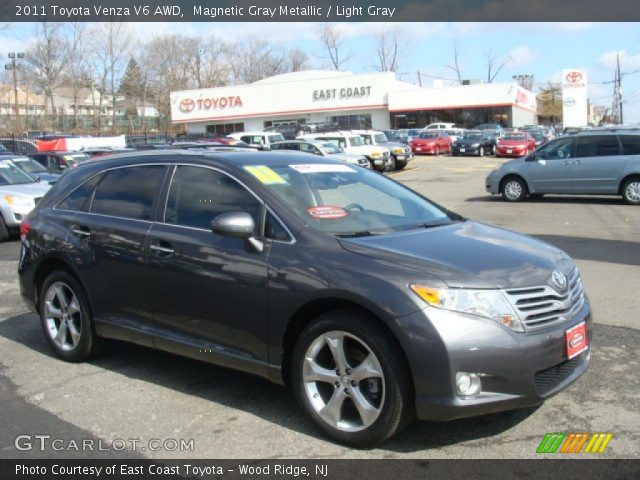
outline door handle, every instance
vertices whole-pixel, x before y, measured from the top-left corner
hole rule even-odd
[[[574,163],[575,162],[573,162],[569,160],[565,160],[561,163],[564,165],[570,165]]]
[[[150,249],[155,252],[162,255],[170,255],[174,253],[174,249],[172,248],[156,244],[150,244]]]
[[[81,238],[86,238],[90,237],[91,233],[89,229],[87,227],[81,226],[75,226],[72,228],[72,232],[77,236]]]

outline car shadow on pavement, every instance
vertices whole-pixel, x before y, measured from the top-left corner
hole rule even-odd
[[[544,197],[540,198],[526,200],[524,203],[538,204],[583,204],[620,205],[625,205],[622,199],[618,196],[592,196],[588,197],[584,196],[567,196],[545,195]],[[500,195],[484,195],[482,196],[470,197],[465,199],[465,202],[501,202],[508,204]]]
[[[89,363],[97,367],[143,382],[147,382],[246,412],[288,429],[320,439],[327,440],[304,416],[290,390],[252,375],[164,352],[122,342],[109,341],[103,354]],[[381,445],[378,449],[394,452],[409,452],[440,447],[499,434],[524,420],[539,407],[533,407],[516,411],[443,423],[429,422],[415,422],[395,438]],[[12,317],[0,322],[0,336],[22,345],[45,356],[60,362],[44,339],[38,318],[30,313]]]
[[[555,235],[549,234],[545,235],[535,234],[534,237],[551,244],[561,249],[575,259],[586,260],[608,263],[614,263],[628,265],[640,265],[640,242],[626,241],[621,240]]]

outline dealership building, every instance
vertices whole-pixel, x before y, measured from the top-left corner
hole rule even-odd
[[[225,134],[242,131],[261,131],[268,127],[291,124],[336,124],[343,128],[418,128],[434,122],[450,122],[466,128],[482,123],[500,123],[506,127],[516,127],[536,123],[536,99],[533,93],[513,83],[500,83],[423,87],[397,80],[393,72],[362,74],[331,71],[302,71],[275,76],[245,85],[170,92],[172,123],[185,124],[187,133]]]

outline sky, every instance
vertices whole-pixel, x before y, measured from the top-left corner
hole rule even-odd
[[[613,92],[613,81],[616,53],[620,54],[623,75],[622,80],[625,123],[640,123],[640,23],[387,23],[340,23],[346,34],[345,48],[352,56],[342,69],[358,73],[375,71],[374,33],[389,25],[402,29],[406,41],[398,72],[398,79],[413,83],[417,82],[417,69],[423,74],[423,85],[428,85],[433,78],[441,78],[446,86],[457,75],[445,66],[453,61],[454,42],[458,44],[460,64],[463,78],[480,79],[486,77],[486,52],[491,51],[499,58],[512,58],[494,81],[499,82],[511,81],[514,74],[534,74],[536,89],[550,81],[560,81],[562,68],[584,69],[588,74],[589,96],[592,104],[611,107]],[[307,23],[166,23],[130,23],[129,28],[140,37],[163,33],[179,33],[207,36],[212,34],[231,39],[242,39],[250,34],[287,47],[300,47],[309,54],[311,67],[324,68],[328,65],[316,37],[321,24]],[[0,55],[5,58],[8,51],[25,50],[33,39],[36,24],[13,24],[0,34]]]

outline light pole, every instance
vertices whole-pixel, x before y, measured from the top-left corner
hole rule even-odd
[[[25,58],[25,54],[21,52],[10,52],[7,56],[11,59],[11,63],[5,64],[5,70],[12,70],[13,78],[14,101],[14,105],[16,117],[16,129],[19,133],[21,129],[20,119],[19,104],[18,95],[17,72],[17,68],[18,66],[16,60]]]

